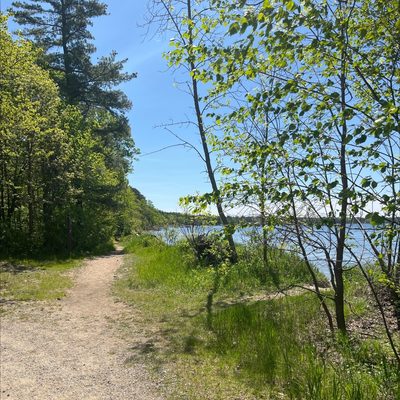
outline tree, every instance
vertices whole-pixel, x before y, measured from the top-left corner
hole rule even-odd
[[[233,228],[227,218],[224,208],[224,202],[218,184],[209,146],[209,138],[211,134],[211,127],[207,125],[206,116],[207,104],[202,104],[199,85],[200,81],[198,75],[207,68],[205,59],[196,59],[195,48],[203,46],[210,36],[210,31],[206,31],[204,35],[200,35],[200,27],[206,26],[207,18],[202,11],[207,10],[207,1],[200,5],[190,0],[167,1],[157,0],[152,3],[151,16],[151,22],[156,22],[160,24],[161,28],[171,30],[177,36],[170,42],[173,49],[165,55],[170,66],[180,68],[187,72],[189,92],[192,99],[195,112],[195,124],[201,143],[201,151],[196,151],[204,163],[212,192],[203,196],[188,196],[184,201],[185,205],[190,202],[215,205],[221,222],[225,229],[225,236],[229,244],[231,261],[235,263],[237,259],[237,252],[233,237]],[[199,5],[199,10],[194,9],[194,4]],[[202,4],[205,9],[200,9]]]
[[[136,151],[127,119],[124,113],[131,108],[131,103],[125,94],[117,88],[119,84],[133,79],[136,75],[123,72],[124,65],[127,60],[116,61],[116,52],[112,52],[109,56],[101,57],[96,64],[91,61],[96,49],[92,42],[94,38],[88,29],[92,24],[92,19],[106,14],[106,5],[98,0],[31,0],[26,2],[14,1],[12,11],[16,22],[24,26],[23,35],[33,40],[35,44],[43,50],[42,62],[44,67],[50,70],[53,78],[59,85],[61,94],[68,104],[79,106],[85,116],[95,127],[95,131],[103,142],[104,148],[112,146],[112,150],[107,155],[107,159],[116,167],[120,168],[122,175],[127,173],[130,167],[130,162]]]
[[[117,229],[117,215],[125,205],[118,200],[127,186],[125,175],[120,170],[109,164],[107,157],[107,149],[95,132],[93,125],[86,120],[78,108],[69,105],[63,112],[61,121],[63,129],[68,132],[69,146],[66,156],[67,160],[66,171],[70,179],[63,211],[63,218],[66,222],[66,236],[58,235],[61,240],[59,245],[65,247],[68,252],[77,251],[92,251],[109,245],[112,237]]]
[[[129,156],[120,140],[121,135],[119,127],[120,118],[107,112],[97,112],[97,118],[84,116],[77,106],[65,104],[60,97],[58,87],[52,80],[49,73],[37,64],[42,52],[30,43],[21,39],[14,41],[7,31],[6,20],[2,19],[0,29],[0,45],[2,49],[0,56],[0,179],[0,254],[33,254],[39,252],[57,253],[93,251],[108,245],[117,229],[118,215],[131,206],[128,201],[120,201],[128,186],[125,177],[128,166],[124,158]],[[116,137],[104,128],[113,124],[120,135]]]
[[[25,249],[34,248],[43,243],[44,229],[49,226],[42,220],[49,210],[48,196],[60,182],[68,182],[67,176],[63,173],[65,160],[64,153],[68,144],[68,139],[60,124],[60,109],[61,103],[56,86],[45,71],[36,64],[37,53],[29,43],[20,40],[15,42],[7,32],[6,19],[1,19],[0,40],[2,51],[0,55],[1,74],[0,79],[0,145],[1,201],[0,214],[1,234],[0,239],[2,250],[6,251],[7,247]]]
[[[96,50],[92,43],[93,37],[88,28],[92,23],[93,18],[106,15],[106,5],[98,0],[31,0],[26,2],[22,1],[16,1],[12,3],[12,11],[16,22],[24,26],[23,33],[25,37],[30,38],[44,51],[43,64],[52,71],[52,75],[60,87],[62,96],[71,104],[80,105],[85,112],[98,108],[109,111],[116,112],[124,111],[130,108],[130,102],[123,92],[115,88],[121,83],[131,80],[135,75],[122,72],[126,60],[116,61],[116,53],[112,52],[109,56],[100,58],[97,64],[93,63],[91,59]]]
[[[94,126],[96,133],[103,142],[105,147],[112,147],[113,159],[112,163],[122,169],[122,173],[126,173],[129,168],[130,160],[136,152],[127,119],[123,113],[132,107],[129,99],[121,90],[115,89],[119,84],[133,79],[136,75],[122,72],[126,60],[116,61],[116,53],[112,52],[109,56],[100,58],[98,63],[94,64],[91,59],[96,50],[92,43],[93,37],[88,28],[92,23],[92,19],[106,14],[106,5],[97,0],[92,1],[64,0],[32,0],[27,2],[13,1],[13,11],[15,20],[26,28],[23,31],[24,36],[33,40],[35,44],[43,50],[43,66],[50,69],[52,76],[59,85],[61,94],[68,104],[77,105]]]
[[[376,257],[376,262],[397,293],[399,286],[395,276],[398,270],[399,238],[399,186],[399,165],[398,152],[400,140],[398,99],[399,95],[399,11],[397,2],[346,1],[332,1],[318,2],[309,0],[298,3],[294,1],[266,1],[249,6],[246,1],[231,2],[219,1],[212,2],[220,12],[220,22],[227,27],[228,38],[223,46],[196,49],[195,58],[213,60],[208,73],[203,79],[212,86],[212,93],[223,93],[228,97],[236,85],[262,78],[273,85],[267,91],[255,84],[249,94],[249,112],[252,117],[263,112],[266,107],[271,111],[278,110],[282,127],[278,139],[273,141],[268,149],[269,172],[275,174],[275,184],[266,188],[269,202],[281,204],[283,227],[290,227],[305,259],[310,256],[310,246],[323,251],[334,291],[336,325],[341,332],[346,333],[343,275],[348,267],[345,258],[345,250],[350,252],[356,265],[360,265],[359,259],[352,253],[350,224],[357,223]],[[321,240],[315,240],[315,233],[303,222],[310,213],[319,223],[319,228],[329,232],[329,246]],[[362,227],[362,217],[366,217],[378,229],[372,234]],[[229,114],[232,121],[241,121],[242,113],[236,112]],[[252,187],[242,185],[243,194],[249,194]],[[396,307],[398,294],[392,294]],[[380,238],[374,243],[375,236]]]
[[[41,65],[50,71],[51,75],[59,86],[61,95],[65,103],[78,108],[79,112],[75,109],[67,109],[66,113],[73,113],[74,122],[66,115],[67,125],[66,130],[70,136],[70,144],[73,148],[77,139],[83,148],[77,148],[77,154],[86,154],[86,159],[71,161],[73,179],[70,184],[75,196],[70,197],[69,212],[66,216],[68,228],[68,248],[71,250],[80,246],[87,248],[96,241],[92,235],[97,228],[103,233],[104,229],[92,224],[97,220],[92,212],[98,211],[98,217],[110,218],[108,212],[126,203],[116,201],[127,188],[126,174],[130,171],[132,159],[136,152],[129,125],[125,112],[131,107],[131,103],[123,92],[117,88],[119,84],[130,80],[137,75],[123,72],[126,60],[116,61],[116,53],[112,52],[109,56],[103,57],[95,64],[92,59],[96,49],[92,43],[93,37],[88,28],[92,25],[92,19],[106,14],[106,4],[96,0],[32,0],[13,2],[13,14],[16,21],[25,27],[23,34],[34,41],[35,45],[42,50]],[[89,171],[95,166],[91,163],[98,164],[94,174],[90,176]],[[116,224],[109,222],[111,231]],[[103,238],[110,235],[107,230]],[[91,239],[85,244],[84,238]],[[99,233],[98,240],[103,236]],[[96,172],[102,171],[102,176]],[[85,209],[90,203],[91,207]]]

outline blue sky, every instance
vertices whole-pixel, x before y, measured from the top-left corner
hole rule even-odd
[[[160,125],[168,123],[184,121],[192,117],[193,111],[190,97],[177,88],[172,71],[168,70],[166,61],[162,57],[162,53],[168,50],[169,37],[150,36],[146,37],[146,29],[139,26],[145,22],[147,0],[122,1],[118,0],[105,0],[110,15],[95,19],[92,31],[95,37],[95,45],[100,56],[109,54],[112,50],[116,50],[120,59],[127,58],[126,68],[127,72],[136,72],[138,77],[122,87],[133,103],[133,108],[129,114],[134,139],[142,154],[134,164],[134,171],[129,177],[130,184],[140,190],[157,208],[168,211],[179,211],[178,197],[199,192],[210,191],[202,163],[194,152],[180,147],[173,147],[157,153],[146,155],[159,149],[179,143],[178,141]],[[195,145],[199,142],[192,127],[186,127],[176,132]],[[1,0],[1,9],[5,11],[10,5],[12,0]],[[11,24],[10,29],[15,30],[15,25]]]

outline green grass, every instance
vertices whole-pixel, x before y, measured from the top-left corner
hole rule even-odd
[[[365,341],[359,344],[339,343],[316,336],[315,331],[324,333],[324,324],[320,316],[318,303],[314,296],[306,295],[288,297],[283,299],[252,304],[239,304],[217,312],[213,319],[213,339],[208,349],[218,355],[220,363],[227,363],[237,370],[237,375],[256,388],[263,388],[268,386],[290,398],[297,399],[372,399],[394,399],[399,388],[399,383],[396,369],[384,347],[379,341]],[[331,358],[324,355],[326,351],[332,354]]]
[[[141,308],[154,318],[159,319],[167,318],[180,313],[194,312],[205,304],[205,295],[212,285],[213,273],[211,269],[193,269],[189,267],[189,259],[183,250],[179,247],[171,247],[167,246],[153,237],[135,237],[124,245],[125,252],[134,253],[134,259],[128,257],[127,271],[114,285],[115,292],[119,297],[132,304],[140,304]],[[135,264],[134,270],[130,267]]]
[[[260,276],[261,265],[255,249],[240,249],[240,262],[232,267],[223,265],[219,270],[220,283],[211,320],[207,316],[205,311],[206,295],[215,282],[215,269],[196,266],[194,259],[185,245],[167,246],[151,236],[128,239],[125,250],[133,254],[128,260],[121,276],[114,286],[116,295],[142,312],[146,317],[145,328],[159,333],[153,339],[158,345],[148,354],[157,373],[162,373],[169,388],[169,398],[174,399],[333,399],[346,400],[399,399],[399,375],[385,341],[380,338],[368,340],[335,340],[328,332],[325,318],[315,297],[310,293],[266,301],[242,301],[240,294],[272,291],[275,284],[271,279],[262,280]],[[289,255],[278,252],[271,255],[282,285],[310,283],[301,261]],[[366,292],[358,275],[349,273],[347,295],[358,300],[357,311],[364,314],[368,311],[364,306]]]
[[[56,261],[58,260],[47,261],[29,260],[21,260],[9,259],[0,262],[0,297],[6,301],[20,301],[49,300],[63,297],[66,293],[67,289],[72,286],[72,278],[66,274],[67,271],[77,267],[82,263],[80,259]]]
[[[266,290],[271,291],[297,285],[312,285],[312,280],[309,271],[305,263],[301,259],[294,255],[272,247],[268,251],[268,264],[266,269],[263,263],[262,249],[258,246],[242,246],[238,246],[239,254],[239,262],[229,269],[229,273],[226,278],[225,289],[234,293],[239,291],[258,290]],[[319,281],[325,286],[327,285],[327,279],[321,272],[315,269],[314,271]]]

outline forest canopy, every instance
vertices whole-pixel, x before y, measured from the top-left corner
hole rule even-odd
[[[58,69],[49,60],[55,56],[37,42],[31,42],[21,37],[14,39],[7,29],[7,18],[2,15],[0,30],[0,64],[1,68],[0,83],[0,170],[1,177],[0,198],[0,254],[23,254],[40,252],[65,253],[91,251],[108,245],[118,229],[128,231],[127,226],[122,227],[118,217],[128,205],[130,192],[127,182],[127,174],[131,167],[132,158],[136,152],[124,110],[130,106],[123,92],[99,90],[99,86],[91,86],[90,91],[84,90],[87,95],[92,91],[96,101],[89,101],[86,95],[72,99],[60,82],[78,77],[82,80],[86,77],[81,72]],[[86,65],[91,75],[97,69],[113,73],[101,84],[107,88],[116,85],[122,80],[131,79],[133,75],[119,74],[123,63],[114,64],[115,53],[110,58],[104,59],[97,65]],[[84,45],[88,58],[92,51],[92,46]],[[77,39],[73,43],[83,43],[90,38]]]

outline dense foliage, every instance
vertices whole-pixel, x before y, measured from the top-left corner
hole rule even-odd
[[[204,0],[155,0],[153,4],[153,20],[174,33],[170,50],[165,56],[170,66],[186,72],[188,77],[186,84],[196,88],[198,105],[205,128],[207,145],[218,163],[217,186],[213,185],[210,193],[186,197],[182,202],[200,212],[209,206],[242,208],[259,215],[262,227],[263,259],[266,273],[272,274],[268,254],[275,247],[288,247],[302,258],[308,266],[318,299],[325,313],[332,333],[337,330],[346,336],[348,323],[345,312],[346,292],[346,274],[355,267],[360,270],[380,311],[382,324],[396,359],[400,363],[399,352],[393,341],[387,319],[394,315],[400,328],[400,157],[399,99],[400,95],[399,1],[284,0],[246,1]],[[312,267],[314,261],[327,269],[334,294],[328,296],[321,291]],[[368,266],[355,248],[355,241],[368,253]],[[386,295],[389,299],[390,307],[382,307]],[[199,121],[197,108],[192,120]],[[386,288],[384,297],[380,292],[382,285]]]
[[[48,55],[35,44],[20,38],[14,40],[8,32],[6,19],[2,16],[0,36],[1,53],[0,58],[1,73],[0,78],[0,155],[1,175],[0,198],[0,254],[21,254],[41,252],[56,253],[66,253],[96,250],[109,244],[117,229],[117,217],[127,206],[126,197],[129,192],[126,177],[135,150],[125,116],[108,110],[98,104],[88,111],[84,97],[78,102],[70,101],[60,82],[53,80],[54,74],[53,66],[43,62]],[[110,87],[114,84],[110,76],[104,84]]]

